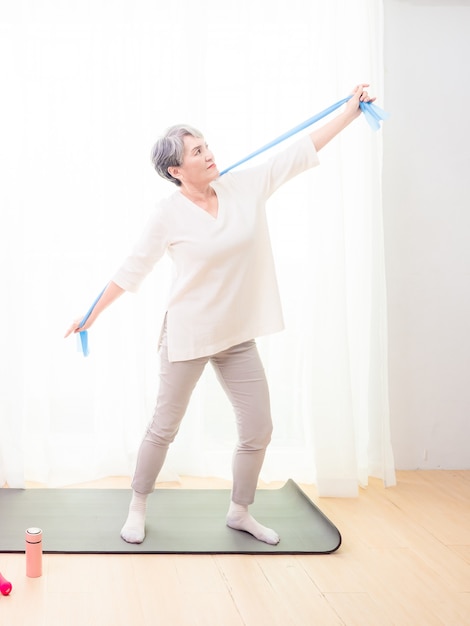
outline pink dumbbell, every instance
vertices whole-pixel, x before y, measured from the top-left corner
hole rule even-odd
[[[0,574],[0,592],[5,596],[9,595],[12,589],[12,584],[2,576],[1,572]]]

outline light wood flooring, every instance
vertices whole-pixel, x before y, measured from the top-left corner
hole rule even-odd
[[[24,554],[0,554],[0,570],[13,584],[12,595],[0,598],[0,626],[11,626],[366,626],[470,626],[470,471],[400,471],[397,487],[386,489],[376,479],[354,499],[318,498],[314,485],[301,485],[310,497],[340,530],[343,540],[341,548],[332,555],[289,556],[209,555],[44,555],[44,575],[37,580],[25,577]],[[183,478],[180,484],[161,484],[158,488],[221,488],[230,484],[214,479]],[[128,488],[128,478],[111,478],[78,487]],[[278,488],[280,484],[269,484],[260,488]]]

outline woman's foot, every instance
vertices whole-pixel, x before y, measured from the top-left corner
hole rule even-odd
[[[145,537],[145,528],[146,506],[147,494],[140,494],[134,491],[129,509],[128,517],[121,531],[121,538],[128,543],[138,544],[142,543]]]
[[[237,504],[232,501],[227,515],[226,522],[228,527],[238,530],[242,530],[251,534],[257,539],[266,543],[273,545],[279,544],[280,539],[279,535],[274,530],[264,526],[255,520],[248,511],[248,506]]]

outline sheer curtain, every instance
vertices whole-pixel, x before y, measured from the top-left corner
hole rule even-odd
[[[182,120],[202,129],[222,169],[349,93],[354,84],[367,80],[382,106],[382,7],[376,0],[295,0],[266,4],[261,0],[194,1],[118,0],[64,3],[59,0],[20,0],[0,9],[0,48],[4,72],[0,122],[2,168],[0,238],[3,285],[0,416],[0,483],[20,488],[27,481],[40,481],[52,486],[106,476],[132,474],[138,445],[152,412],[157,386],[157,338],[171,271],[167,261],[161,262],[136,295],[126,294],[101,317],[89,333],[91,356],[82,357],[72,338],[62,339],[71,320],[85,312],[132,245],[155,201],[173,190],[150,167],[149,152],[155,138],[168,126]],[[320,154],[321,165],[287,184],[270,200],[269,217],[287,328],[282,333],[258,341],[270,383],[275,431],[261,476],[265,481],[294,479],[317,484],[321,495],[351,496],[374,475],[394,485],[394,471],[389,432],[385,296],[381,210],[381,137],[360,118]],[[231,409],[209,367],[199,384],[160,479],[167,480],[184,474],[230,477],[231,453],[236,438]]]

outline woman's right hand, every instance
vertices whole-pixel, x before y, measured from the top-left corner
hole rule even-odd
[[[75,320],[68,329],[64,337],[65,338],[74,333],[78,333],[89,329],[103,310],[107,307],[126,291],[111,280],[100,294],[87,314]],[[81,325],[84,318],[86,318],[86,322],[82,325]]]
[[[82,317],[76,319],[70,326],[66,332],[63,338],[67,338],[70,334],[75,333],[77,333],[85,330],[89,327],[89,323],[85,323],[82,327],[80,326],[83,319],[83,315]]]

